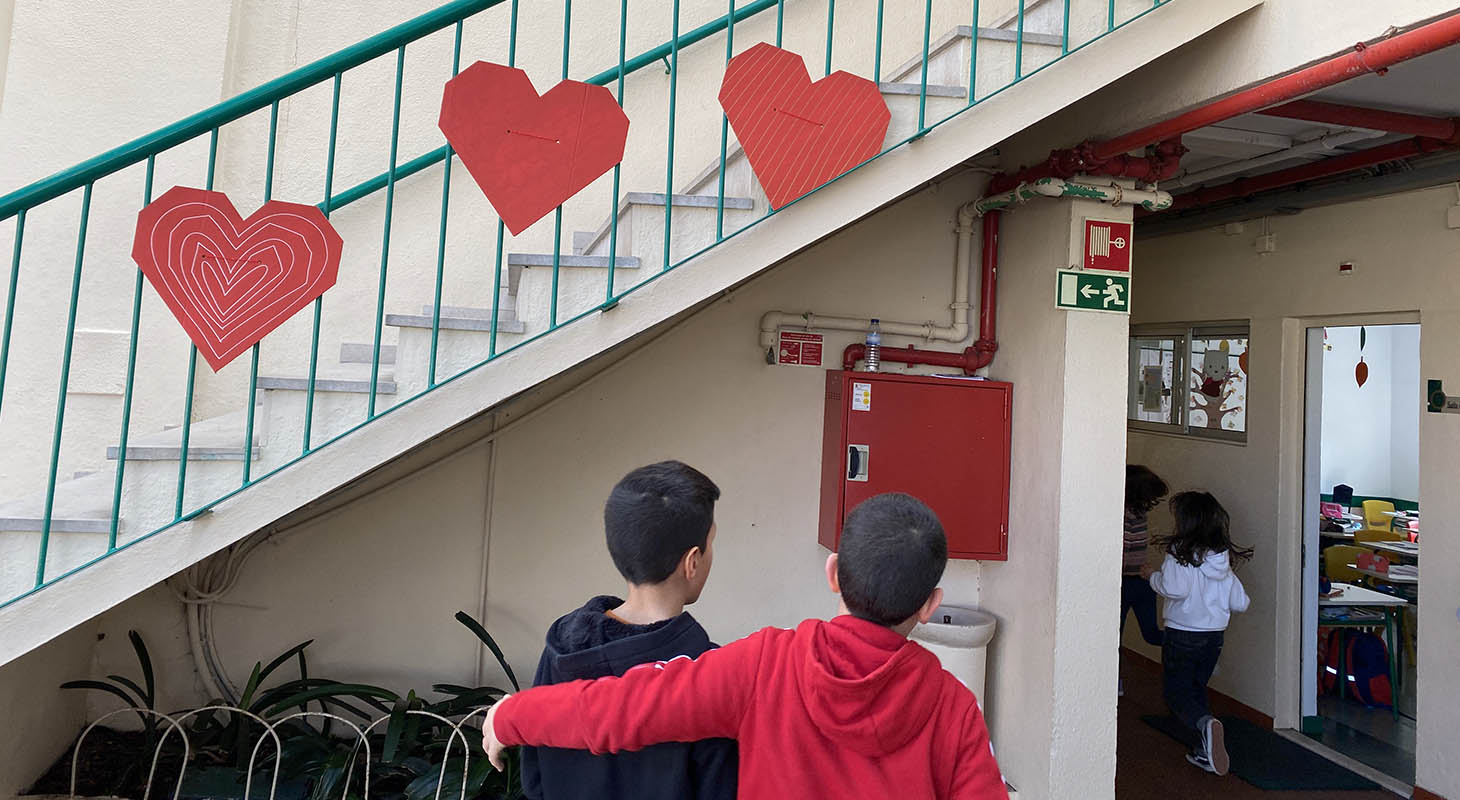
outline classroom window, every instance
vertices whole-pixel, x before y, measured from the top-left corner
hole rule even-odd
[[[1129,359],[1128,419],[1130,428],[1245,442],[1246,434],[1248,325],[1244,324],[1132,326]]]

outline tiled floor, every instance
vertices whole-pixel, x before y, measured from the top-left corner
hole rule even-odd
[[[1118,745],[1116,792],[1117,800],[1200,800],[1206,798],[1217,800],[1243,800],[1267,797],[1285,800],[1395,800],[1396,795],[1383,791],[1351,792],[1264,792],[1233,775],[1218,777],[1203,772],[1185,762],[1186,747],[1141,721],[1141,715],[1166,713],[1161,696],[1159,673],[1149,661],[1125,653],[1122,666],[1126,690],[1118,709]]]

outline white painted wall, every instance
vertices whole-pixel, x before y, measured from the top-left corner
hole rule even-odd
[[[1301,319],[1382,312],[1417,312],[1422,328],[1418,377],[1460,381],[1460,357],[1451,343],[1460,332],[1460,289],[1452,269],[1460,250],[1460,234],[1445,227],[1445,211],[1453,202],[1452,189],[1446,187],[1314,210],[1269,221],[1279,244],[1277,252],[1261,257],[1252,250],[1250,236],[1225,236],[1216,229],[1144,241],[1138,250],[1139,322],[1245,318],[1252,320],[1249,437],[1245,446],[1136,433],[1129,436],[1130,459],[1150,465],[1176,488],[1210,488],[1232,513],[1234,539],[1257,547],[1256,557],[1241,574],[1253,599],[1252,610],[1233,621],[1215,687],[1291,725],[1296,723],[1297,641],[1303,402]],[[1460,593],[1460,535],[1446,520],[1460,518],[1460,504],[1449,479],[1460,466],[1460,419],[1422,412],[1418,421],[1419,498],[1432,522],[1426,529],[1419,620],[1418,785],[1444,796],[1460,796],[1460,767],[1453,758],[1454,720],[1460,717],[1460,691],[1451,679],[1460,651],[1455,625]],[[1350,259],[1360,266],[1356,276],[1339,277],[1337,264]]]
[[[0,718],[5,719],[3,758],[0,762],[0,797],[10,798],[27,789],[71,744],[86,720],[87,703],[83,691],[60,691],[59,684],[65,680],[88,677],[96,638],[94,625],[81,625],[52,641],[47,646],[0,667]]]
[[[1419,325],[1390,326],[1364,326],[1367,333],[1366,347],[1359,351],[1359,326],[1328,327],[1328,350],[1324,351],[1322,454],[1320,486],[1325,493],[1341,482],[1353,487],[1357,495],[1413,500],[1418,495],[1418,417],[1422,393],[1419,381]],[[1370,371],[1362,388],[1356,383],[1355,368],[1362,356]]]

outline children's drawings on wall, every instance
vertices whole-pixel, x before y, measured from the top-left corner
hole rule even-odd
[[[317,207],[272,200],[243,220],[225,193],[176,186],[139,212],[132,258],[215,372],[331,287],[336,281],[343,243],[340,236]]]
[[[876,83],[840,70],[812,83],[801,56],[762,42],[730,60],[718,98],[754,172],[765,191],[771,206],[778,209],[881,152],[891,116]]]
[[[566,79],[539,97],[525,71],[480,60],[446,83],[439,122],[441,130],[509,230],[516,236],[623,160],[629,121],[608,88]]]
[[[1191,427],[1236,431],[1245,431],[1245,412],[1247,388],[1247,341],[1243,339],[1194,339],[1191,344],[1192,364],[1189,395],[1188,419]]]

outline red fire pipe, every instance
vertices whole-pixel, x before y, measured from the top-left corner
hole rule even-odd
[[[905,348],[882,347],[881,361],[909,364],[930,365],[962,369],[965,374],[972,374],[978,367],[980,356],[973,346],[959,352],[928,350],[919,350],[910,345]],[[865,344],[855,343],[847,346],[843,354],[843,369],[850,371],[855,367],[856,362],[865,359]]]
[[[980,326],[979,336],[971,349],[978,353],[975,369],[991,365],[998,347],[997,334],[997,282],[998,274],[999,234],[1002,211],[990,211],[983,216],[981,273]]]
[[[1302,182],[1427,153],[1455,148],[1445,142],[1433,139],[1415,138],[1252,177],[1238,179],[1228,183],[1178,196],[1171,207],[1173,211],[1250,195]]]
[[[1108,159],[1237,116],[1290,100],[1367,73],[1384,74],[1390,66],[1460,42],[1460,14],[1453,15],[1370,44],[1361,43],[1354,46],[1353,52],[1327,60],[1285,76],[1239,92],[1170,119],[1104,142],[1094,143],[1092,153],[1097,159]]]
[[[1045,162],[1019,171],[1013,174],[998,174],[991,180],[987,194],[994,194],[1010,190],[1021,184],[1048,177],[1067,179],[1081,174],[1131,178],[1147,182],[1157,182],[1174,176],[1179,170],[1181,157],[1187,152],[1179,136],[1157,143],[1148,156],[1131,156],[1123,153],[1109,158],[1098,157],[1094,152],[1094,145],[1087,142],[1070,149],[1053,151]]]
[[[1261,115],[1375,130],[1440,140],[1460,145],[1460,127],[1455,119],[1386,111],[1310,100],[1297,100],[1257,112]]]
[[[998,347],[997,336],[997,299],[998,241],[1001,212],[992,210],[983,216],[983,228],[980,313],[979,337],[973,345],[960,352],[919,350],[910,345],[905,348],[882,347],[881,361],[960,368],[969,376],[979,369],[991,365]],[[866,349],[865,344],[855,343],[845,347],[843,355],[843,370],[852,371],[858,361],[865,359]]]

